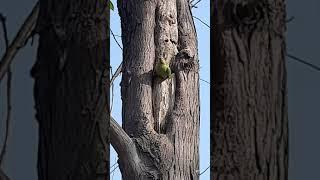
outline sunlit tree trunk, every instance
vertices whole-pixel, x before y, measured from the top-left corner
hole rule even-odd
[[[148,1],[142,0],[126,1],[118,0],[118,7],[121,20],[123,51],[123,74],[121,84],[123,130],[112,120],[111,125],[111,142],[119,156],[119,165],[123,179],[128,180],[152,179],[175,180],[195,180],[199,178],[199,63],[197,49],[197,39],[193,20],[188,0],[154,0]],[[174,73],[174,78],[161,81],[154,73],[154,68],[161,58],[166,59]],[[161,127],[157,129],[159,123]]]

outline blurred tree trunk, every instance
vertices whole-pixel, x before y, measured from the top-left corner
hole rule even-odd
[[[109,147],[108,143],[109,133],[109,114],[108,110],[109,94],[109,34],[108,27],[109,9],[105,0],[82,0],[58,1],[50,0],[46,1],[40,0],[40,9],[36,28],[36,32],[40,34],[37,61],[30,72],[35,80],[34,92],[36,115],[39,125],[38,174],[39,180],[103,180],[109,177]]]
[[[285,1],[281,0],[259,1],[261,0],[241,1],[231,0],[233,1],[215,1],[217,7],[214,12],[213,23],[214,27],[213,40],[213,80],[214,84],[213,103],[212,146],[213,157],[212,174],[212,180],[284,180],[288,178],[288,131],[287,98],[286,67],[285,60],[286,48],[285,44],[286,16]]]
[[[197,49],[197,39],[193,20],[188,0],[169,0],[163,1],[153,0],[149,1],[141,0],[130,0],[126,1],[118,0],[118,7],[121,20],[123,51],[123,59],[121,89],[121,93],[123,105],[122,114],[122,129],[115,121],[111,121],[111,142],[119,156],[119,166],[124,180],[140,180],[150,179],[173,180],[195,180],[199,179],[199,95],[199,63]],[[161,58],[166,59],[174,73],[174,78],[161,81],[154,73],[154,68]]]

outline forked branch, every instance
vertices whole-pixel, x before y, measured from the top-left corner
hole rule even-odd
[[[0,64],[0,81],[2,80],[4,76],[8,69],[8,68],[12,61],[14,57],[17,53],[19,49],[25,45],[27,41],[30,37],[35,27],[38,14],[39,10],[39,3],[38,1],[30,14],[19,30],[13,41],[10,45],[1,59]]]

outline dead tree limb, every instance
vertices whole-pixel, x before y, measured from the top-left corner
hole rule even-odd
[[[25,45],[28,40],[32,35],[32,33],[35,27],[39,9],[39,2],[37,2],[32,11],[23,24],[13,41],[9,46],[4,55],[1,59],[0,64],[0,81],[1,81],[7,71],[9,66],[11,63],[14,57],[17,53],[20,48],[25,46]]]

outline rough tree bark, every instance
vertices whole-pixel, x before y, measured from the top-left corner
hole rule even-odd
[[[175,180],[194,180],[199,179],[199,154],[198,150],[199,140],[199,84],[197,44],[197,38],[188,0],[118,0],[118,7],[121,20],[123,51],[123,64],[122,68],[123,74],[121,84],[121,93],[123,105],[122,114],[123,128],[119,127],[115,121],[111,120],[110,139],[119,156],[119,165],[123,179],[128,180],[152,179]],[[161,81],[155,75],[153,70],[160,58],[164,58],[170,64],[174,74],[174,78]],[[160,120],[162,128],[155,128]]]
[[[40,9],[36,28],[36,32],[40,35],[37,60],[32,69],[31,74],[35,80],[34,92],[36,115],[39,125],[38,176],[40,180],[65,180],[69,179],[86,180],[103,180],[109,177],[109,148],[108,144],[109,130],[108,110],[109,94],[109,34],[108,27],[109,9],[105,0],[72,0],[66,1],[40,0]]]
[[[285,57],[285,21],[286,13],[284,0],[253,0],[241,1],[237,0],[225,1],[215,1],[216,5],[213,21],[214,26],[213,43],[213,80],[214,84],[213,103],[212,146],[213,161],[217,160],[212,166],[212,180],[264,180],[268,179],[275,180],[284,180],[288,178],[288,128],[287,105],[287,91]]]

